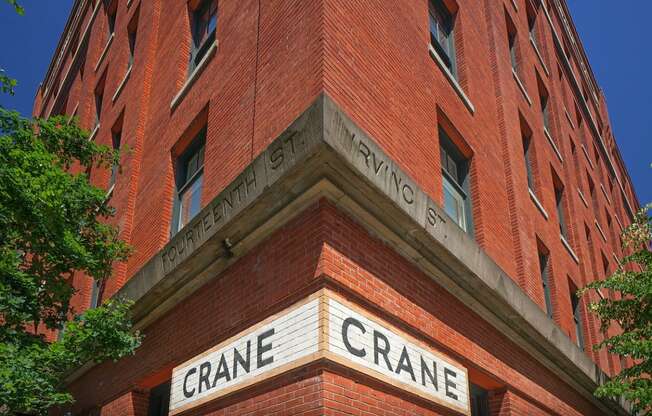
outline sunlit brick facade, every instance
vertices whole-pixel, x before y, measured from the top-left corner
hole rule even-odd
[[[79,312],[117,294],[136,300],[133,319],[146,338],[135,356],[112,363],[85,366],[67,380],[77,402],[64,412],[76,415],[253,414],[403,415],[442,414],[503,415],[584,415],[625,413],[626,404],[598,400],[590,394],[598,383],[627,363],[590,347],[603,338],[583,299],[575,299],[575,290],[614,271],[622,254],[618,236],[640,206],[612,133],[604,95],[595,80],[564,0],[369,0],[192,0],[77,0],[35,102],[33,115],[75,114],[97,143],[125,149],[120,170],[92,170],[91,182],[107,190],[122,238],[134,247],[134,255],[100,286],[84,275],[75,276],[75,308]],[[203,352],[244,338],[316,295],[319,301],[317,353],[282,365],[276,348],[289,341],[257,335],[258,370],[235,378],[237,363],[202,366]],[[394,345],[409,345],[465,371],[444,374],[439,383]],[[335,299],[379,325],[367,347],[361,347],[372,326],[358,322],[333,333]],[[335,359],[331,337],[341,336],[352,359]],[[266,344],[279,366],[265,371]]]

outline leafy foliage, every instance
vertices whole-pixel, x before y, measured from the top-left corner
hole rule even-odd
[[[23,118],[16,112],[0,108],[0,415],[17,413],[46,414],[49,407],[71,401],[72,397],[63,391],[61,382],[68,373],[81,364],[91,360],[100,361],[119,358],[134,352],[141,342],[140,334],[132,332],[128,314],[130,303],[118,300],[112,300],[97,308],[76,316],[70,304],[73,295],[72,276],[80,271],[100,282],[111,276],[113,262],[126,260],[131,250],[119,237],[117,230],[103,221],[115,214],[103,191],[90,184],[86,173],[93,167],[108,168],[119,161],[119,154],[110,148],[88,140],[88,134],[77,126],[76,120],[61,116],[34,121]],[[61,330],[65,328],[59,341],[48,343],[42,334],[43,330]]]
[[[24,15],[24,8],[19,4],[17,0],[6,0],[6,2],[13,6],[17,14],[18,13],[20,15]]]
[[[602,331],[605,335],[605,340],[594,346],[595,350],[606,348],[610,353],[632,359],[634,364],[622,371],[596,390],[597,397],[623,397],[633,404],[635,413],[652,414],[652,337],[652,253],[649,248],[652,238],[652,219],[647,214],[652,205],[648,205],[637,214],[632,225],[623,231],[623,247],[632,253],[623,258],[616,272],[605,280],[592,282],[579,292],[584,293],[590,290],[605,289],[612,293],[620,293],[620,298],[605,297],[596,302],[590,304],[590,310],[599,317]],[[616,323],[621,330],[618,334],[609,337],[606,331]]]
[[[14,95],[14,88],[17,84],[17,81],[7,76],[4,70],[0,68],[0,91],[3,93],[7,93],[11,95]]]

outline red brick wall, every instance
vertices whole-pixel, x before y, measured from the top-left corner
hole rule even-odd
[[[596,410],[552,374],[453,297],[385,244],[371,236],[359,225],[326,201],[322,201],[307,210],[233,265],[221,275],[146,329],[144,343],[134,357],[128,357],[116,363],[106,363],[96,366],[73,384],[77,410],[104,403],[111,397],[119,397],[129,390],[146,386],[148,379],[167,367],[168,374],[157,378],[168,378],[172,367],[190,358],[326,285],[348,297],[382,318],[387,320],[472,369],[490,375],[496,385],[504,385],[521,392],[531,401],[565,415],[593,414]],[[326,385],[336,385],[347,390],[349,384],[354,383],[362,396],[377,397],[375,390],[387,390],[366,379],[357,377],[346,371],[337,370],[339,375],[325,381],[325,388],[332,396],[324,396],[324,406],[346,400],[337,396],[340,390]],[[388,390],[392,398],[379,402],[405,408],[396,397],[405,397],[400,391]],[[414,409],[426,406],[421,400],[409,398]],[[215,405],[220,407],[231,401],[219,399]],[[477,381],[472,370],[471,381]]]
[[[122,144],[128,146],[112,199],[121,236],[135,248],[127,264],[117,264],[104,296],[112,295],[168,241],[172,209],[174,148],[203,110],[207,121],[205,180],[201,203],[207,204],[323,91],[329,95],[435,200],[442,202],[438,124],[446,124],[448,133],[467,145],[472,155],[471,188],[476,242],[544,309],[537,253],[537,238],[550,250],[552,298],[555,322],[573,339],[574,335],[569,289],[603,276],[602,253],[614,267],[613,254],[621,254],[607,220],[615,231],[629,223],[618,186],[610,187],[604,154],[598,162],[588,118],[579,123],[570,79],[581,77],[580,55],[571,53],[573,75],[563,71],[543,8],[539,7],[537,26],[542,65],[529,41],[525,1],[457,0],[456,39],[460,84],[476,109],[468,110],[428,52],[429,37],[427,0],[388,4],[378,0],[336,0],[220,1],[218,16],[217,51],[186,96],[173,109],[170,104],[187,79],[190,34],[187,5],[181,2],[118,0],[115,37],[100,66],[94,70],[107,41],[106,17],[102,4],[92,24],[82,74],[75,72],[62,109],[69,114],[77,107],[81,124],[90,130],[95,116],[94,89],[106,72],[101,128],[93,140],[110,146],[112,128],[122,116]],[[232,308],[226,313],[198,294],[147,329],[148,336],[136,359],[100,366],[75,387],[81,395],[81,408],[125,392],[129,385],[200,351],[315,286],[319,275],[385,314],[456,356],[464,352],[469,365],[484,369],[560,413],[589,412],[587,405],[511,344],[408,263],[329,206],[312,209],[253,252],[210,285]],[[593,117],[603,125],[603,136],[629,199],[634,200],[630,181],[622,168],[610,127],[604,98],[600,93],[597,105],[589,103]],[[543,217],[528,194],[521,139],[521,118],[532,131],[536,193],[550,218]],[[581,261],[577,264],[560,241],[552,177],[553,169],[565,186],[565,211],[570,245]],[[507,41],[505,14],[516,24],[520,78],[533,104],[528,103],[512,76]],[[537,75],[551,96],[551,133],[564,161],[558,158],[543,132]],[[139,18],[134,67],[120,95],[111,100],[125,74],[128,56],[127,26],[137,11]],[[73,285],[80,290],[72,304],[79,312],[90,304],[91,280],[76,274]],[[55,103],[51,90],[38,90],[33,113],[46,115]],[[599,343],[598,322],[585,314],[585,344]],[[210,330],[180,325],[183,316],[210,317]],[[611,372],[619,366],[603,352],[592,355],[603,370]],[[92,181],[106,188],[110,172],[93,170]],[[72,52],[51,76],[60,80],[71,66]],[[558,10],[549,10],[556,32],[564,38]],[[588,192],[587,171],[595,184],[596,210]],[[311,216],[316,216],[326,227],[315,234]],[[93,13],[92,5],[84,10],[82,29]],[[243,285],[226,285],[238,276],[247,276]],[[256,292],[256,303],[240,304]],[[86,389],[101,382],[101,392]],[[179,339],[193,339],[191,344],[179,345]],[[589,205],[582,202],[577,190],[581,189]],[[590,230],[591,242],[586,240],[585,225]]]

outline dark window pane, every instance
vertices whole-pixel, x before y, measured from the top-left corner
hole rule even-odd
[[[169,411],[169,403],[171,386],[170,381],[168,381],[157,386],[150,390],[148,411],[147,416],[167,416]]]
[[[431,43],[446,66],[451,73],[456,77],[455,64],[454,37],[453,22],[453,17],[441,0],[431,0],[429,7],[429,14]]]
[[[192,21],[192,44],[190,68],[191,72],[199,64],[212,44],[214,43],[217,26],[217,2],[214,0],[206,0],[193,12]]]
[[[549,260],[547,255],[540,253],[539,252],[540,271],[543,289],[547,315],[552,319],[553,315],[552,310],[551,297],[549,284],[548,265]]]
[[[489,416],[489,411],[488,392],[475,384],[471,383],[470,385],[471,405],[471,416]]]

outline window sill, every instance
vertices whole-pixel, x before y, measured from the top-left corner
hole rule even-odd
[[[562,164],[563,162],[563,158],[552,137],[547,128],[544,127],[544,134],[552,147],[556,155],[560,161]]]
[[[560,234],[560,239],[562,243],[571,256],[574,261],[578,264],[580,264],[579,259],[571,247],[569,243],[564,236]]]
[[[174,110],[180,103],[187,94],[192,86],[196,81],[204,70],[208,63],[213,57],[216,54],[218,42],[216,40],[206,53],[206,55],[202,59],[197,66],[190,75],[184,84],[181,89],[173,99],[170,104],[170,109]]]
[[[101,65],[106,56],[114,38],[115,34],[113,33],[112,33],[109,38],[94,68],[94,72],[98,72],[97,71]]]
[[[611,204],[611,200],[607,193],[605,188],[604,187],[602,183],[600,183],[600,187],[602,192],[606,199],[609,204],[610,206]]]
[[[529,39],[539,61],[543,68],[545,73],[549,78],[550,74],[549,71],[545,63],[536,43],[530,35]]]
[[[517,84],[521,92],[530,106],[532,105],[532,102],[525,88],[518,75],[516,71],[512,67],[512,71],[513,77]]]
[[[473,114],[476,111],[472,103],[463,90],[455,78],[448,69],[437,52],[432,45],[428,45],[430,55],[435,61],[444,74],[455,91],[469,111]]]
[[[130,65],[123,79],[117,88],[112,98],[112,102],[115,102],[129,78],[132,68]]]
[[[564,105],[564,112],[567,119],[570,125],[574,130],[575,128],[575,126],[569,113],[568,112],[567,108]]]
[[[115,187],[115,183],[111,185],[111,186],[108,190],[105,195],[105,200],[108,201],[111,197],[114,191]]]
[[[595,167],[592,161],[584,144],[581,144],[581,147],[584,154],[588,162],[592,169],[595,169]]]
[[[579,195],[581,200],[587,209],[589,207],[588,203],[585,198],[585,197],[579,188],[577,188],[577,191]]]
[[[607,242],[607,240],[606,236],[603,231],[600,225],[597,220],[594,220],[595,225],[597,229],[598,230],[600,235],[604,242]]]
[[[75,106],[73,110],[69,116],[70,118],[67,124],[69,125],[74,117],[75,117],[79,107],[79,101],[78,101]]]
[[[547,221],[549,219],[549,215],[548,214],[538,199],[536,195],[532,190],[532,189],[528,187],[528,191],[531,199],[534,203],[537,208],[541,213]]]
[[[95,140],[94,139],[98,132],[100,127],[100,126],[99,122],[94,128],[88,138],[89,141]]]

